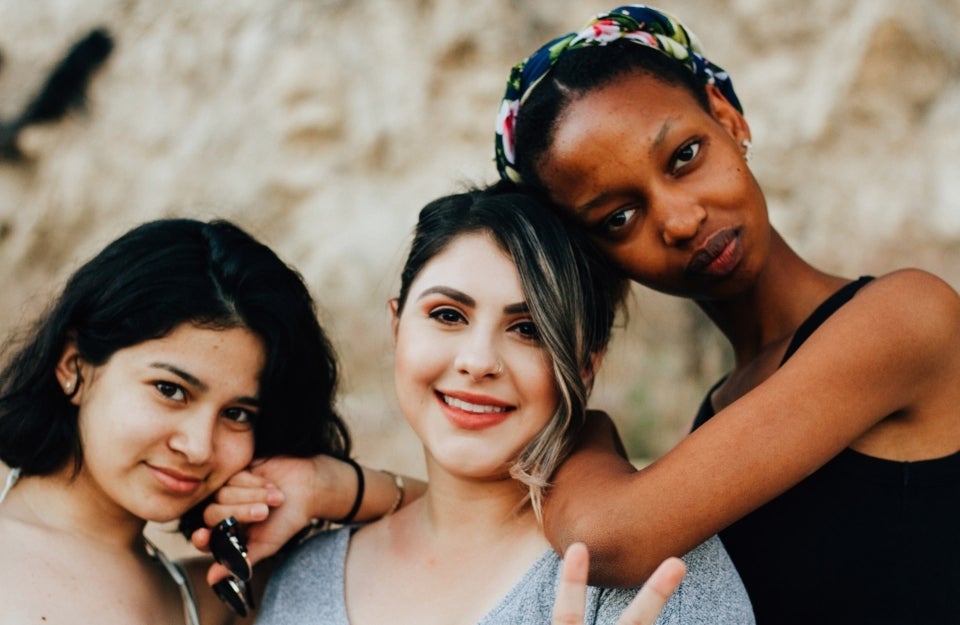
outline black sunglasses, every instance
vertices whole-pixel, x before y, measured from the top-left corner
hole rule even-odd
[[[254,607],[253,601],[248,582],[252,576],[252,568],[238,522],[234,517],[229,517],[211,529],[210,550],[215,560],[229,570],[233,577],[224,579],[211,586],[216,595],[237,614],[243,617],[247,616]],[[202,515],[209,500],[194,507],[180,519],[179,531],[189,539],[194,531],[204,526]]]

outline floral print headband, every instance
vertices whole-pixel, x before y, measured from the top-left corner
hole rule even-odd
[[[626,5],[598,15],[588,23],[584,30],[563,35],[549,42],[512,68],[497,119],[495,159],[501,178],[520,183],[521,177],[515,167],[516,157],[515,126],[521,106],[525,99],[556,64],[564,52],[592,46],[601,46],[620,39],[657,49],[682,64],[704,84],[715,84],[731,104],[742,112],[742,108],[734,91],[731,81],[725,70],[705,59],[698,38],[670,14],[642,5]]]

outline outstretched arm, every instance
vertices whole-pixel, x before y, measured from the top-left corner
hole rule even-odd
[[[599,585],[631,586],[641,582],[668,556],[679,556],[806,477],[891,414],[904,423],[923,420],[924,416],[960,397],[945,398],[960,377],[960,300],[948,285],[924,272],[904,271],[874,281],[825,322],[787,363],[761,384],[723,410],[654,463],[637,472],[617,453],[611,425],[593,419],[578,450],[557,470],[545,506],[546,533],[559,553],[575,540],[587,543],[591,554],[591,582]]]
[[[357,496],[358,480],[354,468],[347,463],[329,456],[319,456],[312,458],[276,457],[256,464],[248,470],[236,475],[218,492],[216,502],[207,507],[204,513],[204,522],[211,527],[231,515],[247,527],[247,544],[249,559],[254,564],[277,553],[282,547],[315,519],[334,520],[346,517]],[[379,518],[391,510],[401,494],[393,477],[381,471],[363,467],[364,488],[360,506],[353,520],[361,522]],[[422,495],[426,485],[420,481],[404,476],[401,506]],[[214,583],[227,576],[226,568],[213,564],[207,576],[208,583]],[[209,530],[201,529],[194,533],[193,542],[198,548],[205,549],[209,538]]]

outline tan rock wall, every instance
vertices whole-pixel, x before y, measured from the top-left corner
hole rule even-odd
[[[76,265],[129,226],[162,215],[227,216],[257,234],[300,268],[324,309],[324,319],[339,347],[345,370],[343,408],[357,437],[359,457],[366,462],[419,472],[419,451],[393,405],[386,306],[417,210],[428,200],[468,183],[490,180],[493,122],[508,67],[549,37],[580,26],[590,14],[614,5],[594,0],[326,0],[52,0],[44,2],[0,0],[0,119],[17,113],[67,45],[91,28],[103,25],[116,37],[116,49],[92,84],[87,112],[25,133],[21,142],[30,159],[22,164],[0,163],[0,330],[6,331],[39,307]],[[960,110],[960,3],[955,0],[811,0],[663,0],[661,6],[679,15],[699,34],[712,58],[731,71],[755,134],[753,167],[767,191],[773,221],[796,247],[823,267],[853,276],[910,264],[932,269],[960,286],[960,146],[956,128]],[[608,358],[595,400],[619,416],[637,454],[658,453],[678,437],[707,384],[722,371],[726,359],[717,337],[698,312],[681,302],[638,289],[632,320]]]

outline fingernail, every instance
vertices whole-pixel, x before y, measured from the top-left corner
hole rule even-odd
[[[249,513],[252,518],[256,520],[262,520],[268,517],[269,513],[269,508],[267,504],[258,503],[254,504],[250,507]]]
[[[267,503],[273,506],[277,506],[281,504],[285,501],[285,497],[282,491],[276,490],[272,490],[267,493]]]

